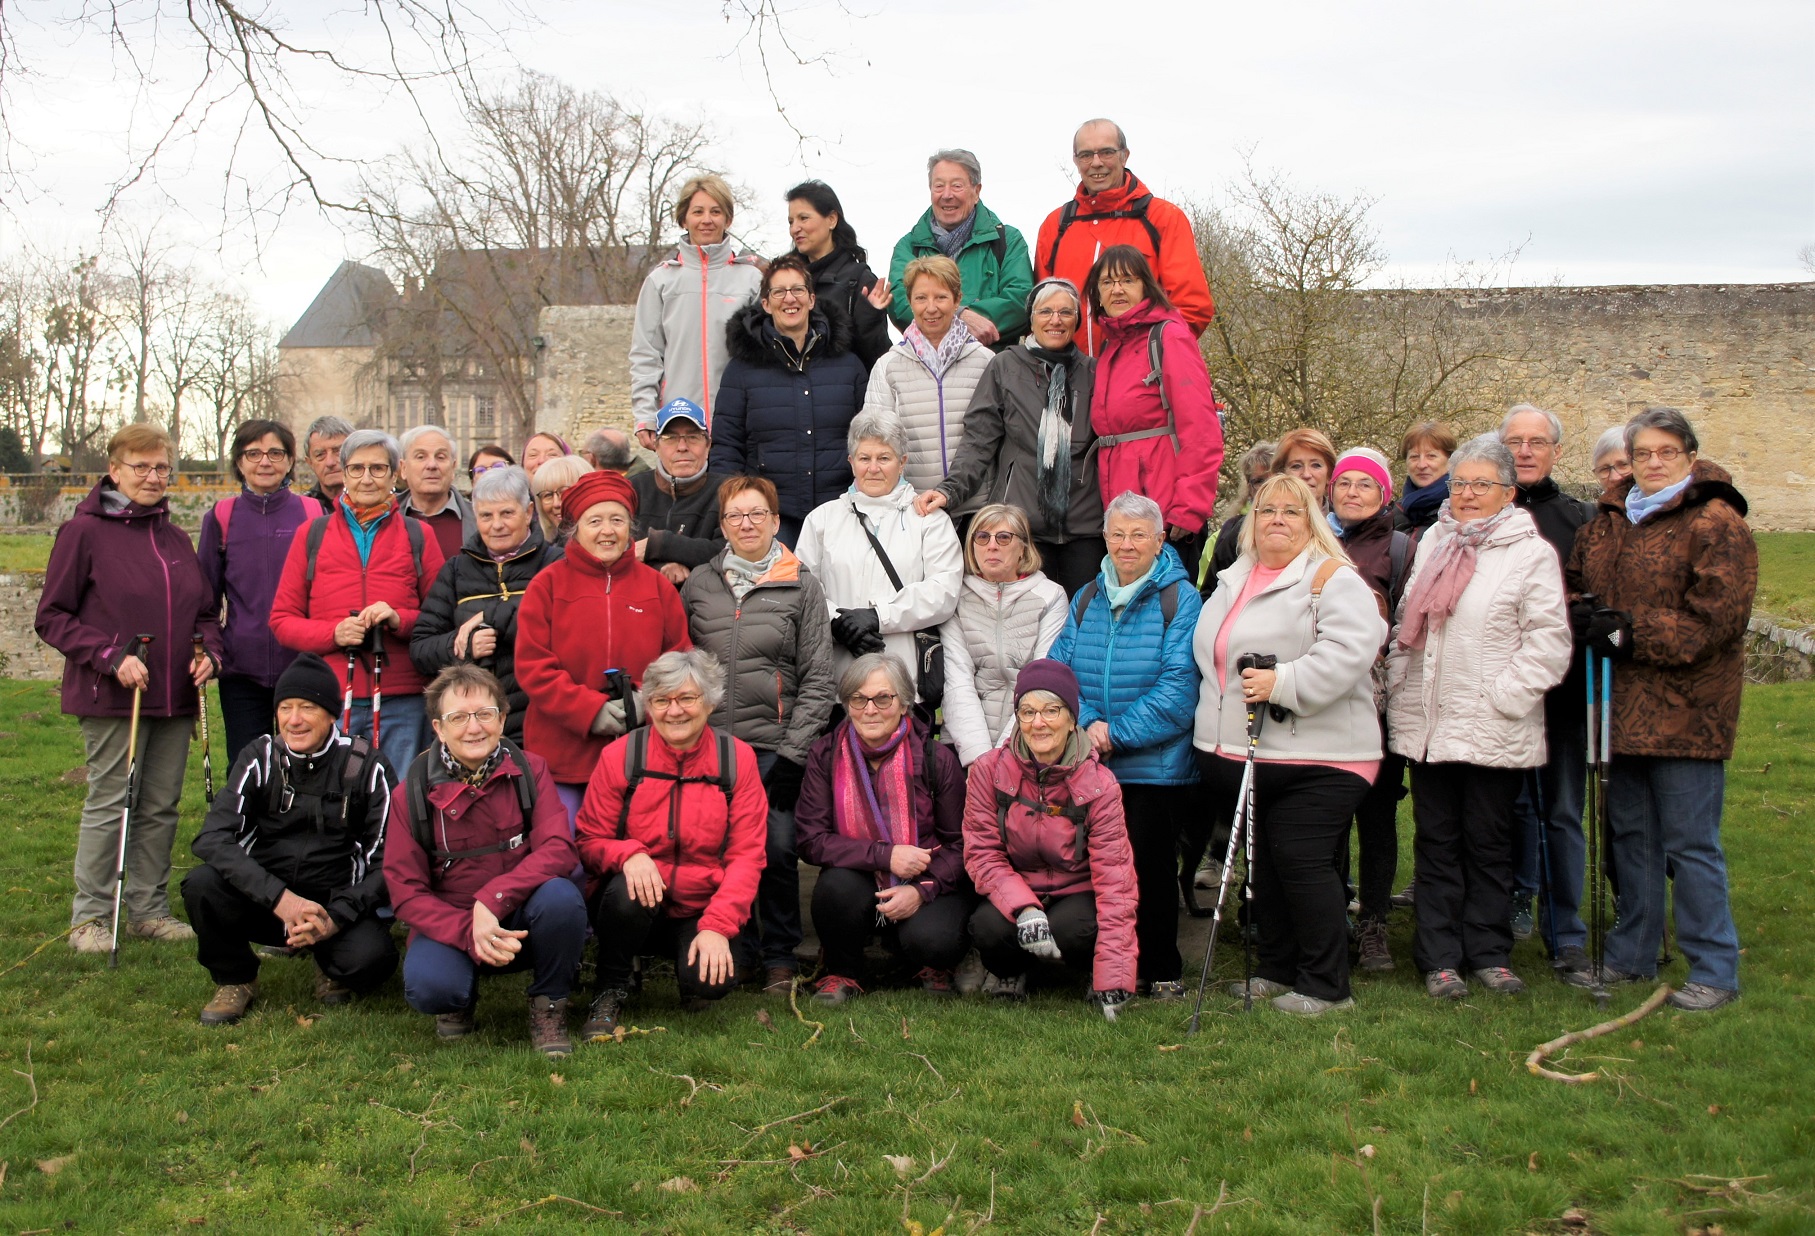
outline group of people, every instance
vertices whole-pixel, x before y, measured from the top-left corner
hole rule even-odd
[[[122,816],[131,819],[123,900],[129,936],[194,941],[217,987],[201,1020],[235,1022],[257,1000],[258,946],[310,953],[324,1004],[375,989],[398,967],[390,917],[408,927],[403,992],[446,1039],[471,1033],[481,975],[527,968],[531,1040],[550,1056],[572,1050],[567,1010],[590,928],[598,973],[581,1037],[613,1038],[651,955],[672,959],[684,1003],[701,1008],[746,981],[778,994],[799,982],[801,859],[818,868],[809,911],[822,948],[813,998],[839,1005],[874,983],[865,949],[877,940],[933,995],[956,995],[973,949],[991,995],[1019,1000],[1042,959],[1087,973],[1090,998],[1111,1020],[1130,999],[1183,997],[1178,910],[1217,877],[1245,761],[1253,760],[1252,922],[1260,964],[1241,992],[1305,1016],[1351,1004],[1350,969],[1389,970],[1398,804],[1409,765],[1415,825],[1414,961],[1433,997],[1521,989],[1509,953],[1538,905],[1546,945],[1566,982],[1652,974],[1669,878],[1689,975],[1678,1006],[1712,1009],[1737,995],[1737,949],[1719,840],[1722,762],[1731,755],[1755,562],[1742,499],[1678,412],[1652,408],[1600,439],[1591,463],[1604,491],[1592,509],[1556,485],[1562,423],[1528,404],[1471,442],[1427,421],[1401,442],[1402,487],[1386,454],[1299,428],[1240,457],[1242,489],[1210,544],[1223,450],[1220,417],[1196,337],[1214,310],[1182,216],[1128,173],[1121,129],[1093,120],[1077,132],[1078,195],[1041,228],[1037,253],[982,205],[975,156],[942,150],[928,163],[932,206],[876,279],[830,188],[810,181],[788,195],[794,251],[762,264],[730,249],[731,194],[710,176],[687,186],[675,214],[688,239],[643,288],[632,368],[637,434],[601,429],[577,452],[553,433],[473,452],[463,495],[450,434],[427,424],[395,438],[324,417],[302,439],[278,421],[247,421],[230,446],[241,492],[206,513],[197,549],[168,513],[172,444],[159,428],[131,424],[109,443],[109,470],[57,537],[37,623],[65,658],[63,710],[81,718],[91,775],[77,850],[73,948],[106,951]],[[1620,902],[1604,974],[1592,973],[1582,924],[1583,650],[1614,659],[1611,849]],[[198,836],[179,921],[166,892],[191,725],[216,677],[234,762]],[[1358,839],[1351,931],[1350,829]]]

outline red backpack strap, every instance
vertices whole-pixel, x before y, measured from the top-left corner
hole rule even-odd
[[[224,555],[226,551],[228,533],[232,512],[237,499],[237,495],[231,495],[217,501],[212,509],[220,530],[220,552]]]

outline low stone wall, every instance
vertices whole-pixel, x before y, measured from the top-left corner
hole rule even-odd
[[[39,640],[34,629],[35,616],[44,581],[42,572],[0,574],[0,677],[54,682],[62,677],[63,657]]]
[[[1815,677],[1815,629],[1784,625],[1769,615],[1754,613],[1749,620],[1746,641],[1746,677],[1749,682],[1768,683],[1790,681],[1805,681]]]

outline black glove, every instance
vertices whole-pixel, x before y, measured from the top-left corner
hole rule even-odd
[[[1574,641],[1578,649],[1586,646],[1589,638],[1589,627],[1596,607],[1593,601],[1585,598],[1579,598],[1569,605],[1568,617]]]
[[[873,608],[858,609],[840,609],[838,615],[831,623],[831,632],[835,640],[854,655],[884,651],[885,645],[880,633],[879,617]]]
[[[1589,620],[1585,634],[1588,645],[1603,655],[1616,660],[1630,659],[1632,653],[1633,635],[1631,614],[1603,607],[1595,609]]]
[[[804,776],[804,766],[786,758],[777,756],[769,772],[762,780],[771,809],[784,812],[793,812],[799,796]]]

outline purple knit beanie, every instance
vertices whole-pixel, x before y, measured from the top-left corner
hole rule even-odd
[[[1062,662],[1050,659],[1039,659],[1028,663],[1019,670],[1014,690],[1014,700],[1017,708],[1023,696],[1033,691],[1046,691],[1058,697],[1067,707],[1075,720],[1079,714],[1079,687],[1077,679],[1071,668]]]

